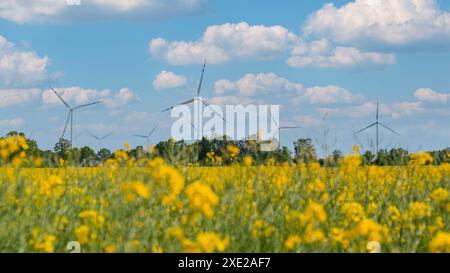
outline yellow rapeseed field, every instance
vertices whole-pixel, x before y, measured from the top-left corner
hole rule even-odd
[[[361,158],[357,150],[343,159],[337,168],[321,167],[318,163],[293,165],[268,165],[254,166],[251,158],[245,158],[243,165],[209,167],[189,166],[171,166],[159,158],[136,161],[128,157],[125,151],[116,151],[115,157],[97,168],[66,167],[64,161],[59,168],[39,168],[39,158],[27,158],[27,143],[20,137],[0,140],[0,161],[15,153],[14,158],[0,169],[0,249],[4,252],[67,252],[67,244],[72,241],[78,241],[82,252],[375,252],[450,252],[450,165],[424,166],[430,156],[425,153],[415,154],[407,167],[391,167],[361,166]]]

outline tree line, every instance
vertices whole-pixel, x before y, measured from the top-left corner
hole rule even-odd
[[[262,143],[255,140],[246,140],[234,141],[224,137],[220,139],[203,139],[194,143],[188,143],[184,141],[175,141],[171,139],[162,141],[151,147],[138,146],[134,148],[125,149],[129,157],[137,159],[159,156],[169,163],[182,165],[195,164],[204,166],[219,165],[227,165],[237,162],[243,162],[245,158],[251,157],[252,163],[257,165],[261,164],[304,163],[318,162],[323,166],[338,166],[340,160],[344,155],[341,151],[335,150],[328,156],[324,158],[319,158],[311,138],[301,138],[294,142],[294,151],[289,150],[287,146],[279,147],[272,151],[263,151],[261,147]],[[42,167],[60,166],[61,159],[71,165],[88,167],[96,166],[110,158],[114,158],[114,153],[108,149],[102,148],[96,152],[88,146],[79,148],[71,147],[70,141],[62,138],[54,145],[53,150],[41,150],[35,140],[26,137],[24,133],[11,130],[5,137],[15,136],[19,135],[25,138],[29,147],[27,154],[32,157],[42,159]],[[382,149],[375,153],[368,150],[361,154],[363,165],[392,166],[400,166],[408,164],[410,154],[405,148],[393,148],[389,150]],[[450,147],[442,150],[428,152],[434,160],[429,164],[438,165],[444,163],[450,163]],[[233,155],[229,150],[230,145],[238,152]]]

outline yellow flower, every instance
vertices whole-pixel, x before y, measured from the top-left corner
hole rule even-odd
[[[151,252],[154,253],[162,253],[164,252],[162,247],[161,246],[153,245],[151,249]]]
[[[429,153],[425,152],[418,152],[420,153],[415,153],[410,155],[410,159],[409,164],[415,166],[422,166],[431,163],[433,160],[433,158]]]
[[[399,210],[394,206],[389,206],[388,211],[388,216],[393,222],[397,222],[397,221],[401,220],[401,214]]]
[[[258,219],[253,223],[252,230],[252,235],[253,239],[257,239],[259,237],[269,237],[275,230],[275,228],[271,225],[270,225],[263,220],[262,219]]]
[[[350,230],[350,237],[355,238],[359,237],[363,237],[367,239],[369,241],[374,241],[381,242],[388,239],[389,233],[387,227],[383,226],[371,219],[366,218],[361,221],[358,224],[351,232]]]
[[[225,251],[229,244],[229,238],[227,237],[223,238],[219,235],[215,233],[211,232],[202,232],[197,235],[196,241],[184,240],[183,244],[184,248],[183,252],[200,252],[211,253],[216,251],[221,252]]]
[[[105,252],[108,253],[112,253],[116,252],[117,248],[115,245],[109,245],[105,247]]]
[[[365,214],[364,209],[360,203],[354,202],[348,202],[350,203],[346,203],[341,207],[341,211],[346,217],[346,218],[352,222],[358,222],[362,220],[365,216]]]
[[[287,250],[291,250],[294,249],[297,245],[301,243],[301,237],[297,235],[291,235],[285,240],[284,245],[284,246]]]
[[[134,201],[137,197],[141,197],[147,200],[150,196],[150,190],[148,186],[142,182],[140,181],[136,181],[134,182],[130,182],[122,183],[120,186],[121,190],[123,191],[125,195],[125,199],[130,202]]]
[[[213,192],[209,185],[203,184],[199,182],[195,182],[189,185],[188,185],[185,191],[186,196],[187,196],[189,201],[192,208],[197,209],[203,212],[203,213],[207,218],[211,218],[214,214],[213,208],[218,204],[219,200],[218,196]]]
[[[429,249],[431,252],[440,253],[450,253],[450,233],[446,232],[439,232],[432,240],[429,245]]]
[[[307,244],[319,243],[323,243],[324,242],[326,238],[325,235],[322,230],[318,229],[307,229],[304,235],[304,242]]]
[[[445,201],[448,200],[449,194],[449,193],[446,189],[442,188],[437,188],[439,189],[435,189],[431,194],[431,197],[434,201],[439,202]]]
[[[332,241],[341,244],[344,248],[348,247],[349,242],[350,241],[345,238],[345,231],[339,228],[331,228],[330,233]]]
[[[93,210],[87,210],[80,213],[79,212],[79,217],[82,218],[85,224],[91,224],[96,227],[99,228],[103,226],[105,220],[103,216],[97,213],[97,211]]]
[[[410,206],[410,214],[413,219],[420,219],[431,215],[431,208],[428,204],[421,202],[412,202]]]
[[[169,227],[167,231],[168,235],[177,239],[177,240],[181,240],[185,238],[184,235],[183,229],[179,227]]]
[[[54,251],[54,242],[56,241],[56,237],[52,235],[45,233],[40,236],[40,232],[39,228],[34,228],[32,232],[33,240],[32,238],[31,242],[35,250],[46,252],[49,253],[53,253]]]
[[[75,233],[77,240],[80,244],[85,244],[89,242],[90,236],[90,231],[89,226],[85,225],[81,225],[75,229]]]
[[[239,148],[233,145],[230,144],[227,146],[227,150],[232,158],[234,158],[238,155],[240,151]]]
[[[253,163],[253,158],[250,156],[248,155],[244,157],[243,160],[243,165],[246,166],[251,166]]]

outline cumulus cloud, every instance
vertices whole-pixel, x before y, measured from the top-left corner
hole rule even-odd
[[[307,102],[313,104],[353,103],[364,100],[363,96],[354,94],[342,87],[332,85],[328,86],[318,86],[306,88],[300,83],[292,82],[274,73],[268,73],[254,74],[248,73],[236,81],[231,81],[226,79],[222,79],[215,82],[215,91],[216,95],[227,97],[226,94],[237,94],[241,97],[251,97],[255,95],[270,94],[285,95],[293,104],[298,104],[302,102]]]
[[[119,92],[114,93],[107,89],[102,90],[90,89],[84,89],[80,87],[71,87],[67,88],[60,88],[56,90],[66,102],[68,102],[71,107],[91,102],[97,100],[102,100],[108,108],[117,108],[126,105],[139,99],[131,90],[127,88],[123,88],[119,90]],[[45,90],[42,94],[42,98],[44,105],[55,105],[61,103],[58,97],[54,94],[52,90]]]
[[[124,19],[147,20],[158,20],[173,16],[186,15],[195,14],[201,12],[204,8],[206,0],[102,0],[81,0],[81,6],[74,6],[68,5],[66,0],[2,0],[0,3],[0,18],[20,23],[47,22],[74,21],[79,20]]]
[[[104,102],[108,108],[115,108],[122,107],[129,104],[140,100],[134,93],[133,91],[128,88],[121,88],[118,93],[113,93],[108,90],[109,91],[107,96]]]
[[[345,68],[364,65],[391,65],[396,63],[396,58],[394,54],[390,54],[374,52],[362,52],[358,49],[353,47],[337,47],[333,49],[329,49],[329,47],[307,47],[301,46],[293,49],[291,57],[287,60],[288,66],[299,68],[311,67],[326,68]],[[319,46],[324,46],[323,44],[319,44]]]
[[[15,119],[4,120],[0,120],[0,128],[4,128],[8,129],[15,128],[20,128],[24,126],[25,124],[25,120],[21,118],[13,118]]]
[[[450,93],[443,93],[437,92],[429,88],[421,88],[417,89],[414,95],[420,101],[426,102],[441,103],[447,103],[450,99]]]
[[[346,118],[366,118],[371,116],[375,117],[376,109],[376,102],[367,102],[362,104],[354,106],[330,108],[326,107],[316,109],[321,113],[325,114],[331,117]],[[420,102],[396,102],[389,104],[380,104],[379,108],[380,114],[393,118],[398,118],[402,117],[409,116],[423,112],[425,110]]]
[[[4,37],[0,35],[0,82],[8,86],[13,85],[30,85],[44,80],[48,77],[47,72],[47,67],[49,63],[49,57],[40,57],[35,52],[22,50],[16,47],[16,45],[10,42]]]
[[[440,10],[435,0],[356,0],[340,7],[336,7],[332,4],[327,4],[322,8],[310,16],[304,27],[304,34],[328,38],[335,42],[342,43],[353,43],[367,45],[374,43],[390,47],[401,47],[414,45],[447,44],[450,42],[450,13],[445,11]]]
[[[300,92],[303,88],[302,84],[297,83],[293,83],[288,80],[273,73],[249,74],[251,73],[245,75],[240,79],[234,82],[225,79],[219,80],[215,82],[215,90],[216,94],[220,95],[225,93],[228,91],[236,91],[242,96],[251,96],[256,94],[274,92],[280,92],[284,91],[291,92]]]
[[[181,87],[186,85],[187,81],[186,77],[181,75],[178,75],[172,72],[165,71],[161,71],[155,78],[153,81],[153,86],[156,90],[169,89]]]
[[[23,105],[27,103],[29,103],[39,98],[39,97],[41,93],[40,89],[0,89],[0,108],[8,107],[12,106]]]
[[[201,63],[206,58],[210,64],[225,63],[232,60],[249,59],[267,60],[291,52],[291,57],[286,61],[290,66],[299,68],[308,67],[336,68],[370,64],[375,65],[387,65],[396,63],[395,55],[391,54],[372,52],[364,52],[354,47],[336,46],[325,39],[313,40],[308,43],[282,26],[249,25],[246,21],[236,24],[226,24],[209,26],[200,39],[195,41],[168,41],[160,37],[151,40],[149,44],[149,51],[152,57],[162,59],[173,65],[181,65]]]
[[[248,97],[232,96],[216,96],[208,100],[209,105],[210,104],[219,105],[247,105],[255,102],[250,98]]]
[[[162,38],[156,38],[150,41],[149,46],[149,50],[151,55],[156,58],[162,58],[171,64],[178,65],[193,64],[202,63],[205,58],[211,63],[224,63],[232,59],[248,58],[263,59],[268,59],[283,53],[288,49],[293,47],[299,38],[287,29],[278,25],[273,26],[255,25],[250,25],[245,22],[234,24],[226,24],[209,26],[198,41],[168,41]]]
[[[319,86],[307,88],[301,96],[297,97],[294,101],[294,103],[298,103],[306,101],[313,104],[322,104],[345,103],[350,103],[359,102],[364,100],[364,96],[352,94],[349,90],[338,86],[331,85],[329,86]]]
[[[321,126],[325,124],[325,120],[323,119],[308,115],[297,115],[299,116],[294,116],[293,119],[294,121],[287,126],[307,126],[314,127]]]

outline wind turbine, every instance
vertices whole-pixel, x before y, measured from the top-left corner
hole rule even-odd
[[[73,107],[72,107],[59,95],[57,91],[50,87],[50,88],[63,103],[69,110],[64,129],[61,138],[64,138],[67,127],[70,121],[70,139],[71,147],[73,147],[73,132],[74,134],[73,125],[73,115],[74,111],[85,107],[101,103],[103,101],[96,101],[89,103]]]
[[[276,129],[275,135],[279,133],[281,134],[281,131],[288,130],[299,129],[302,127],[298,126],[279,126],[278,122],[274,119],[272,114],[269,108],[269,112],[272,120],[275,124],[277,127],[277,131]],[[278,149],[282,148],[281,147],[281,137],[278,141]]]
[[[374,126],[376,126],[376,152],[378,155],[379,149],[379,126],[381,126],[386,129],[398,136],[399,135],[397,132],[380,122],[379,121],[379,102],[377,99],[376,116],[376,122],[375,122],[368,126],[360,130],[355,133],[355,136],[360,133]]]
[[[203,101],[203,100],[200,96],[203,81],[205,68],[206,64],[206,58],[203,65],[203,66],[199,83],[197,90],[196,95],[194,98],[176,105],[170,107],[163,110],[162,112],[166,112],[169,111],[178,106],[194,103],[194,110],[196,113],[196,119],[193,124],[191,124],[196,132],[197,130],[197,140],[201,140],[203,133],[201,106],[202,104],[208,107],[209,105],[207,102]],[[217,114],[219,115],[221,119],[225,121],[224,117],[215,111],[213,110]]]
[[[142,138],[147,139],[147,146],[149,153],[150,151],[150,138],[156,129],[158,128],[159,124],[157,124],[150,132],[148,135],[135,135],[133,136]]]
[[[110,133],[105,135],[101,137],[99,137],[95,135],[94,134],[89,132],[89,136],[90,135],[94,138],[98,140],[99,144],[99,149],[101,149],[103,145],[102,144],[103,140],[107,138],[113,134],[114,133]]]

